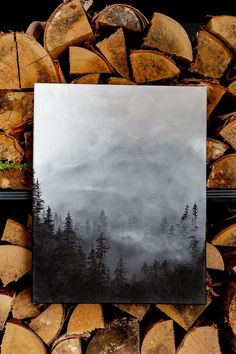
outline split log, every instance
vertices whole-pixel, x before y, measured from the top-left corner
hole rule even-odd
[[[111,67],[110,66],[100,54],[81,47],[70,47],[69,49],[70,71],[70,75],[97,74],[107,73],[108,74],[112,72],[113,71]]]
[[[222,257],[220,253],[216,247],[208,243],[206,243],[206,268],[211,269],[219,270],[224,271],[224,262]]]
[[[228,88],[228,93],[234,98],[236,98],[236,80],[234,81],[232,81],[228,87],[227,90]]]
[[[62,55],[70,46],[74,45],[78,45],[86,41],[93,41],[95,40],[93,32],[81,3],[80,0],[68,0],[60,5],[53,13],[47,22],[45,29],[44,38],[44,44],[46,49],[53,59],[56,59]]]
[[[235,336],[236,334],[236,284],[233,280],[232,282],[229,282],[227,289],[225,303],[225,311],[226,317],[232,330]]]
[[[234,111],[232,112],[220,115],[216,115],[218,116],[216,117],[218,120],[225,121],[230,121],[228,120],[233,121],[235,118],[236,120],[236,111]]]
[[[220,231],[213,239],[211,242],[213,245],[217,246],[221,246],[236,247],[236,224],[233,224],[229,226]]]
[[[79,78],[73,80],[72,83],[75,84],[98,84],[99,82],[100,74],[87,74],[89,75],[85,75]]]
[[[207,162],[215,161],[216,160],[223,156],[224,154],[228,149],[229,148],[228,145],[227,145],[221,141],[215,139],[209,138],[207,138]]]
[[[8,290],[2,289],[0,289],[0,330],[4,329],[5,323],[11,311],[12,304],[14,297],[14,292]]]
[[[67,334],[60,337],[53,343],[52,347],[51,354],[82,354],[81,344],[81,340],[79,335],[69,335]]]
[[[206,29],[219,38],[230,48],[234,51],[234,52],[236,56],[236,16],[233,16],[223,15],[221,16],[213,16],[206,26]]]
[[[144,39],[142,46],[144,48],[156,49],[161,51],[167,54],[173,55],[186,61],[190,63],[193,59],[193,55],[192,46],[189,38],[187,33],[183,27],[176,21],[172,18],[163,14],[155,12],[152,18],[149,29],[147,35]]]
[[[32,257],[31,251],[24,248],[18,246],[8,245],[0,245],[0,278],[2,281],[4,287],[11,282],[19,280],[21,277],[31,271],[31,267]]]
[[[213,164],[212,169],[212,170],[208,179],[207,186],[209,188],[236,188],[236,154],[230,154],[222,157]]]
[[[64,309],[62,305],[60,304],[52,304],[38,316],[31,321],[29,325],[29,326],[43,341],[45,343],[48,345],[58,336],[62,328],[64,321]]]
[[[32,289],[31,288],[27,288],[22,291],[14,298],[12,306],[12,314],[14,318],[18,319],[33,318],[39,315],[40,313],[40,305],[36,305],[32,303],[31,297],[31,293]]]
[[[39,337],[27,327],[23,326],[20,322],[16,321],[10,321],[6,323],[6,328],[1,347],[1,354],[41,354],[47,354],[47,351],[43,343]]]
[[[146,314],[150,308],[151,305],[149,304],[115,304],[113,305],[125,312],[135,317],[140,321],[141,321]]]
[[[2,169],[1,164],[0,167],[0,188],[5,189],[23,189],[28,190],[32,188],[32,171],[26,168],[22,165],[17,166],[10,164],[9,165],[6,169]]]
[[[26,34],[32,36],[37,40],[44,32],[46,24],[46,22],[38,21],[33,21],[29,26],[26,31]]]
[[[197,46],[196,48],[197,52],[196,57],[193,63],[190,67],[190,71],[196,73],[205,77],[209,77],[214,79],[218,79],[222,77],[228,66],[232,60],[232,55],[230,51],[220,40],[209,33],[203,30],[197,33]]]
[[[70,318],[67,329],[67,334],[82,334],[86,332],[91,332],[99,328],[104,328],[104,320],[103,316],[102,307],[100,304],[79,304],[74,310]]]
[[[0,160],[6,160],[11,162],[20,163],[22,160],[24,155],[24,151],[23,150],[19,144],[16,139],[3,133],[0,133]]]
[[[14,33],[8,33],[4,34],[0,34],[0,89],[19,89],[20,85],[18,71],[17,53]]]
[[[204,326],[202,327],[194,328],[187,333],[184,338],[177,351],[177,354],[202,354],[207,352],[207,354],[221,354],[221,350],[219,345],[218,330],[213,326]]]
[[[137,84],[141,84],[151,82],[163,80],[169,80],[179,77],[180,71],[174,62],[170,59],[166,57],[161,53],[149,50],[136,50],[131,53],[130,57],[134,79]]]
[[[33,133],[32,131],[28,131],[24,133],[25,145],[25,156],[29,164],[32,165],[33,155]]]
[[[17,92],[2,90],[0,92],[0,129],[5,131],[7,134],[11,134],[14,128],[31,123],[33,119],[33,93],[29,92]]]
[[[234,121],[230,122],[227,124],[225,126],[219,133],[227,143],[229,143],[236,151],[236,120],[232,120]]]
[[[60,64],[59,60],[53,60],[54,68],[55,68],[58,81],[58,83],[66,83],[66,81],[62,70]]]
[[[129,79],[129,69],[126,50],[126,46],[124,33],[122,28],[121,28],[117,30],[117,31],[107,38],[96,44],[97,47],[108,61],[118,74],[127,79]]]
[[[174,330],[173,325],[173,321],[171,320],[166,320],[168,321],[163,321],[159,322],[152,326],[152,327],[146,334],[142,343],[141,350],[141,354],[149,354],[153,353],[164,354],[176,354],[175,345]]]
[[[133,7],[125,4],[115,4],[108,6],[100,12],[93,18],[93,22],[99,27],[103,29],[116,29],[120,27],[132,32],[140,32],[144,30],[148,23],[148,21],[144,15],[140,11]]]
[[[140,353],[139,346],[139,324],[137,319],[131,319],[124,318],[120,319],[116,319],[106,326],[106,328],[98,331],[93,338],[89,344],[87,349],[86,354],[108,354],[116,352],[120,354],[128,354],[126,353],[138,354]]]
[[[32,236],[25,226],[16,221],[11,219],[7,219],[1,240],[6,241],[12,244],[31,249],[32,245]]]
[[[124,78],[115,77],[111,77],[107,80],[107,84],[116,85],[135,85],[135,83],[129,80]]]
[[[166,315],[172,319],[188,332],[189,329],[211,303],[211,297],[209,296],[208,295],[206,305],[175,305],[161,304],[157,304],[156,307],[166,314]]]
[[[225,266],[225,267],[231,275],[236,276],[236,249],[229,248],[225,248],[223,254],[222,254]]]

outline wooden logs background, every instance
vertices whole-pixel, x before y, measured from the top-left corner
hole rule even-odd
[[[0,188],[31,189],[33,102],[33,89],[36,82],[85,84],[164,85],[207,86],[207,123],[208,127],[207,154],[208,188],[236,188],[236,17],[221,15],[212,17],[196,34],[195,38],[190,38],[182,25],[164,14],[155,12],[148,20],[139,10],[129,5],[115,4],[106,7],[100,12],[96,11],[96,3],[92,1],[66,0],[52,14],[47,22],[36,21],[30,25],[26,33],[0,33]],[[109,353],[132,354],[164,353],[199,354],[236,353],[236,324],[236,289],[235,285],[236,267],[236,227],[235,210],[230,210],[230,222],[212,235],[208,233],[207,242],[207,297],[205,305],[116,304],[112,305],[88,304],[71,305],[67,304],[36,305],[31,303],[31,251],[32,241],[31,218],[26,226],[8,218],[2,234],[0,249],[0,336],[2,354],[37,354],[41,353],[66,354],[74,353],[103,354]]]

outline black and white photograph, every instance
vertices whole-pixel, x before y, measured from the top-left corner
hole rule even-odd
[[[85,85],[35,84],[34,126],[34,177],[33,200],[34,225],[33,290],[33,302],[40,303],[151,303],[200,304],[205,302],[205,245],[206,199],[206,87]]]

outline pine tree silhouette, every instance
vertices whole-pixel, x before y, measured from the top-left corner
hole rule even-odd
[[[40,221],[40,217],[42,210],[43,212],[44,205],[44,201],[42,198],[42,193],[38,179],[33,183],[33,205],[32,207],[33,211],[34,221],[36,224],[37,225]]]
[[[50,207],[49,205],[46,212],[46,216],[44,218],[44,226],[45,226],[49,237],[55,236],[54,235],[54,225],[52,216],[52,212]]]
[[[115,268],[114,275],[115,275],[114,280],[114,287],[118,294],[122,294],[122,291],[125,291],[127,286],[127,272],[126,265],[123,259],[123,256],[121,255],[120,254],[119,258],[116,269]]]

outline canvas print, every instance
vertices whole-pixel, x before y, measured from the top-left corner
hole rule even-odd
[[[34,149],[34,248],[33,301],[40,303],[60,302],[79,303],[205,303],[205,298],[205,223],[206,219],[205,202],[206,173],[205,169],[206,111],[206,87],[133,86],[37,84],[35,88]]]

